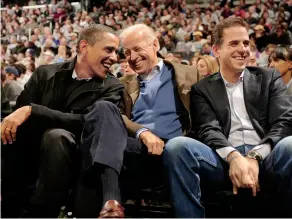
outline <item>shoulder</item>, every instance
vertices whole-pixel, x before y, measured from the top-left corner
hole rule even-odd
[[[61,69],[68,69],[71,62],[63,62],[61,63],[57,63],[46,65],[42,65],[37,68],[35,72],[37,74],[43,78],[51,77],[52,76],[56,74],[56,72],[61,71],[63,70]]]
[[[249,71],[249,73],[255,76],[260,76],[262,79],[262,83],[272,83],[276,80],[277,80],[282,77],[281,76],[280,72],[274,68],[260,67],[251,67],[249,66],[245,68]]]
[[[164,64],[174,68],[175,71],[182,72],[182,71],[185,72],[193,72],[195,71],[196,73],[197,69],[191,66],[180,64],[182,63],[169,62],[171,61],[164,60],[164,62],[163,60]]]
[[[137,76],[135,75],[126,75],[122,76],[122,77],[118,79],[121,83],[125,85],[127,82],[127,81],[131,81],[136,79]]]
[[[120,83],[119,79],[116,78],[113,74],[109,73],[108,75],[107,73],[107,76],[105,80],[107,82],[111,84],[121,84],[121,81]]]

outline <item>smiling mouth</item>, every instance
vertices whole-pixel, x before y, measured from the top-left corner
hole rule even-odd
[[[102,62],[103,67],[108,70],[109,70],[112,64],[106,62]]]
[[[237,60],[242,61],[246,59],[246,56],[235,56],[237,57],[233,57],[233,59]]]

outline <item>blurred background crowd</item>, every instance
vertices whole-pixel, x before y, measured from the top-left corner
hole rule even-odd
[[[103,24],[111,27],[118,31],[128,26],[138,23],[144,23],[154,28],[161,47],[160,56],[168,60],[197,67],[202,77],[209,75],[220,70],[217,61],[213,56],[211,45],[211,33],[217,23],[221,20],[230,16],[238,16],[244,18],[249,25],[249,31],[251,42],[251,54],[250,65],[256,65],[266,67],[275,67],[284,74],[292,69],[292,57],[291,53],[292,35],[292,0],[246,0],[235,1],[229,0],[215,1],[193,0],[189,1],[183,0],[124,0],[93,1],[90,7],[78,9],[67,0],[55,1],[57,0],[30,0],[23,5],[1,3],[1,81],[10,101],[15,101],[26,83],[37,67],[41,65],[62,62],[76,56],[76,48],[79,31],[93,23]],[[121,48],[119,63],[113,67],[114,74],[119,77],[124,74],[135,74],[128,66]],[[291,73],[283,81],[291,82]]]

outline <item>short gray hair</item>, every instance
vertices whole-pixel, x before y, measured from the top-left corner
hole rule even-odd
[[[135,24],[135,25],[128,27],[123,30],[122,31],[119,36],[120,36],[121,41],[130,34],[133,33],[141,31],[144,35],[145,33],[145,38],[148,39],[153,40],[157,39],[157,38],[153,29],[148,26],[144,24]]]
[[[110,33],[116,35],[115,31],[111,28],[107,26],[99,24],[93,24],[95,25],[90,25],[90,26],[82,30],[78,38],[77,47],[79,49],[80,42],[83,40],[86,40],[90,45],[94,45],[97,41],[101,40],[104,33]]]

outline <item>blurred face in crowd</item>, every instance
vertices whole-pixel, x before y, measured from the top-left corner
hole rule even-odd
[[[239,26],[227,28],[223,29],[223,41],[221,45],[214,45],[212,49],[213,49],[215,56],[219,59],[220,65],[220,71],[232,74],[242,72],[246,66],[249,60],[250,54],[250,46],[249,36],[247,31],[245,27]]]
[[[289,72],[289,68],[292,68],[292,61],[288,61],[281,59],[272,57],[269,61],[270,61],[269,67],[274,68],[275,68],[280,72],[282,76],[284,76]]]
[[[102,78],[105,78],[108,72],[110,72],[110,67],[117,62],[117,55],[116,51],[117,51],[119,45],[119,41],[118,37],[111,33],[108,33],[108,32],[103,34],[98,41],[97,41],[92,45],[90,45],[87,41],[83,40],[80,42],[79,49],[84,62],[88,65],[90,71],[92,76],[96,75]]]
[[[200,59],[197,64],[197,68],[199,72],[200,75],[204,77],[208,75],[209,74],[208,72],[207,63],[202,59]]]
[[[53,56],[49,55],[44,55],[44,61],[48,64],[50,64],[54,58]]]
[[[248,66],[258,66],[256,56],[256,52],[250,52],[250,58],[248,64]]]
[[[153,68],[158,62],[157,53],[159,50],[159,44],[156,38],[155,40],[154,40],[148,37],[146,37],[143,31],[138,31],[138,33],[129,34],[124,38],[122,43],[124,47],[124,49],[125,55],[130,66],[136,73],[141,74],[149,74]]]

